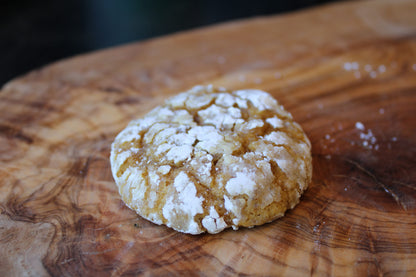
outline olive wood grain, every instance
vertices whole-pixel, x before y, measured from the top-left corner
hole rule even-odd
[[[2,88],[0,97],[0,276],[51,276],[186,275],[321,275],[350,276],[371,275],[416,275],[416,41],[416,1],[358,1],[325,6],[288,15],[256,18],[223,24],[79,56],[52,64],[11,81]],[[216,235],[186,235],[141,219],[122,203],[111,175],[108,158],[111,143],[116,135],[131,120],[145,113],[169,96],[198,84],[211,84],[233,88],[258,88],[271,92],[303,127],[313,144],[313,180],[299,205],[277,221],[253,229],[228,230]]]

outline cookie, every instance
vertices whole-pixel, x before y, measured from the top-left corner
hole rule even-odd
[[[293,121],[292,116],[267,93],[259,90],[244,90],[228,91],[224,89],[216,89],[211,86],[196,86],[190,90],[172,97],[140,119],[134,120],[116,137],[111,150],[111,169],[123,201],[128,206],[144,218],[158,224],[163,224],[183,233],[197,234],[205,232],[217,233],[227,228],[251,227],[269,222],[283,216],[286,210],[295,206],[311,180],[312,170],[311,145],[307,137],[299,125]]]

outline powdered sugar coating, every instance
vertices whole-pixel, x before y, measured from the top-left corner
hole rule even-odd
[[[204,232],[217,233],[228,227],[237,229],[241,226],[249,227],[269,222],[283,215],[286,210],[294,207],[311,180],[312,171],[310,142],[300,127],[276,100],[267,93],[259,90],[240,90],[231,92],[224,89],[215,89],[211,86],[196,86],[189,91],[181,93],[165,101],[164,105],[155,108],[142,118],[134,120],[117,136],[113,144],[110,157],[113,175],[124,202],[141,216],[157,224],[163,224],[181,232],[196,234]]]

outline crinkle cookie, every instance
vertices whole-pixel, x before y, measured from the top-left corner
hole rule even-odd
[[[142,118],[133,121],[116,137],[111,150],[111,166],[113,175],[123,201],[141,216],[157,224],[163,224],[183,233],[198,234],[204,232],[217,233],[229,227],[237,230],[240,226],[249,227],[263,224],[283,216],[286,210],[294,207],[311,180],[312,170],[311,145],[301,127],[293,121],[292,116],[267,93],[259,90],[246,90],[228,91],[224,89],[215,89],[211,86],[196,86],[167,100],[164,104],[155,108]]]

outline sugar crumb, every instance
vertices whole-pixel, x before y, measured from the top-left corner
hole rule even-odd
[[[359,138],[362,140],[361,145],[366,148],[378,150],[380,146],[376,145],[377,141],[377,139],[372,132],[372,130],[370,129],[365,130],[365,126],[360,122],[356,122],[356,128],[362,131],[359,135]]]
[[[365,129],[364,125],[360,122],[356,122],[355,127],[360,130],[364,130]]]
[[[345,62],[343,66],[343,67],[346,71],[357,70],[359,69],[359,65],[358,62]]]
[[[359,69],[359,65],[358,62],[353,62],[351,63],[352,69],[357,70]]]
[[[387,70],[386,69],[385,65],[381,65],[378,67],[378,71],[381,73],[383,73]]]
[[[352,70],[352,66],[351,63],[347,62],[343,64],[345,65],[343,66],[346,71],[348,71]]]

